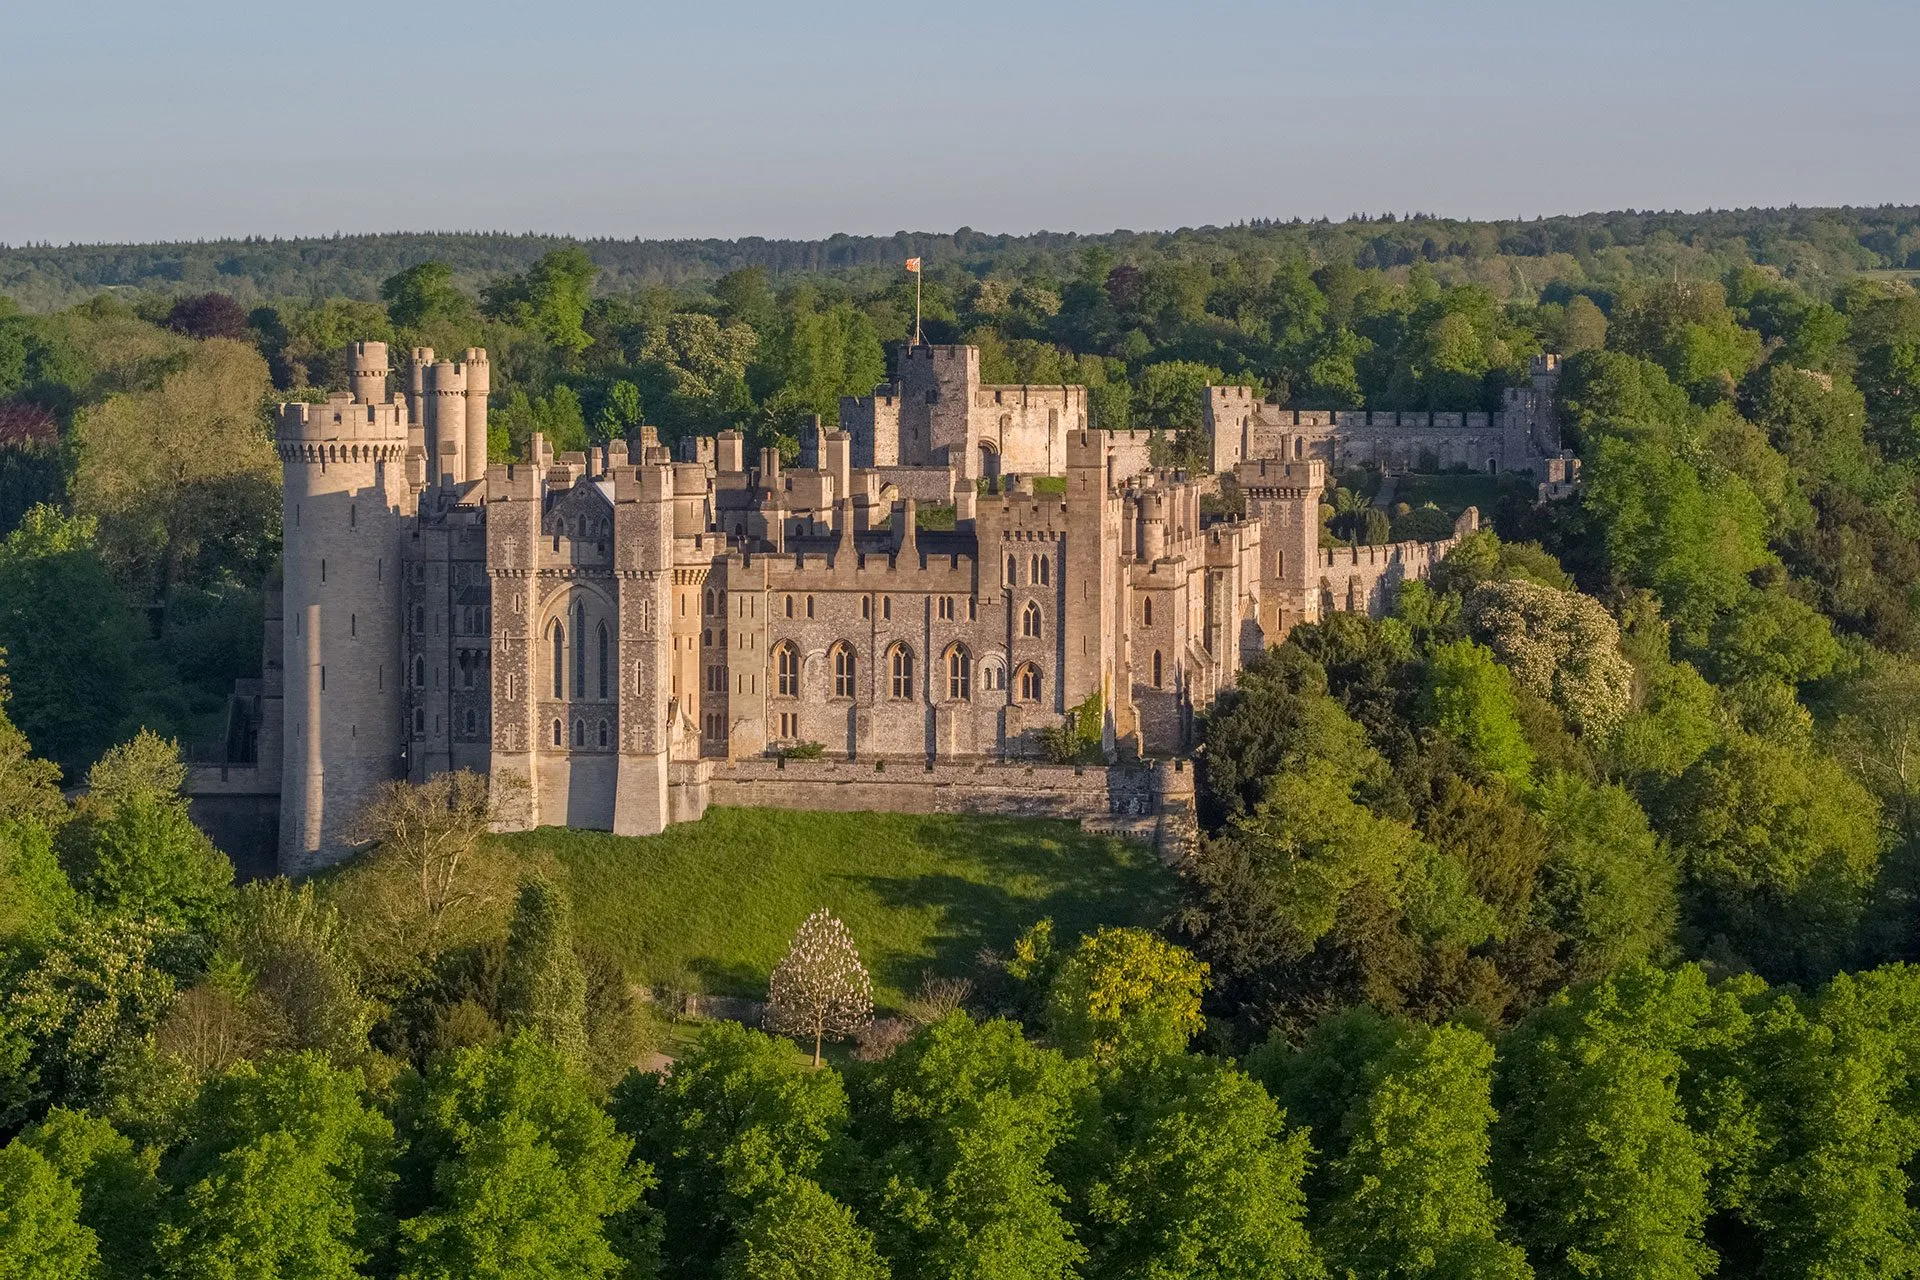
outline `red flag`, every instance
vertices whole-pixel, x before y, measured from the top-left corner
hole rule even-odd
[[[921,259],[917,257],[906,259],[906,270],[913,273],[919,273],[921,270]]]

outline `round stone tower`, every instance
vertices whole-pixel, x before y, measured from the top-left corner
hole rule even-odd
[[[354,401],[364,404],[380,404],[387,400],[386,384],[389,371],[388,347],[384,342],[365,341],[349,344],[346,353],[346,369]]]
[[[385,353],[383,344],[361,344],[349,365],[352,382],[378,398],[364,403],[338,392],[324,404],[281,404],[276,417],[276,443],[283,466],[285,740],[279,859],[282,872],[300,874],[343,858],[352,826],[380,783],[402,775],[400,550],[408,493],[403,461],[407,440],[407,407],[384,396]]]
[[[488,436],[488,398],[490,390],[490,368],[486,351],[478,347],[465,349],[463,363],[466,377],[465,404],[465,446],[463,459],[466,467],[466,480],[483,480],[486,476]]]

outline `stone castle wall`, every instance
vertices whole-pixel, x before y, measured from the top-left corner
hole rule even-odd
[[[269,619],[269,652],[254,700],[276,712],[251,779],[196,773],[197,789],[243,824],[279,760],[281,866],[305,871],[343,855],[353,820],[383,782],[471,768],[497,783],[504,826],[573,825],[641,835],[696,816],[714,801],[1045,814],[1121,824],[1145,818],[1134,773],[1039,766],[1044,737],[1097,703],[1101,722],[1079,726],[1113,760],[1176,755],[1191,746],[1195,717],[1235,682],[1243,661],[1330,609],[1385,609],[1395,583],[1426,574],[1450,543],[1320,551],[1318,511],[1328,464],[1318,457],[1244,459],[1236,469],[1246,518],[1202,518],[1202,499],[1218,482],[1150,468],[1151,433],[1086,429],[1084,387],[985,387],[972,347],[919,347],[904,354],[897,386],[843,406],[842,431],[805,433],[806,466],[786,468],[773,448],[750,458],[737,431],[692,444],[675,464],[653,434],[557,458],[537,434],[529,461],[473,471],[471,441],[483,439],[487,357],[471,349],[458,364],[416,351],[404,400],[389,396],[385,347],[365,342],[349,353],[353,393],[281,410],[278,443],[286,471],[285,624]],[[819,742],[828,759],[781,768],[774,755]],[[950,507],[951,529],[919,529],[922,502]],[[1374,419],[1332,416],[1333,429],[1373,431]]]

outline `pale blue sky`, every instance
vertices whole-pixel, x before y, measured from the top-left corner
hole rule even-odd
[[[1141,229],[1393,209],[1482,217],[1625,208],[1920,202],[1920,3],[1689,0],[1277,3],[1191,0],[1187,3],[772,4],[743,0],[654,3],[275,4],[260,0],[0,0],[0,241],[135,240],[412,229],[505,229],[622,236],[807,236],[971,227],[992,231]]]

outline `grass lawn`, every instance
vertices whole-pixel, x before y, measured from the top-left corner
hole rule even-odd
[[[676,825],[657,837],[620,837],[600,832],[550,827],[499,838],[527,859],[557,864],[571,891],[580,933],[622,959],[635,981],[707,994],[764,997],[766,979],[804,916],[825,905],[847,923],[874,978],[876,1003],[892,1008],[917,989],[924,969],[964,973],[984,946],[1004,950],[1024,928],[1043,917],[1053,917],[1057,937],[1069,938],[1103,924],[1155,924],[1174,902],[1174,877],[1147,848],[1086,834],[1068,822],[933,815],[813,812],[715,807],[698,823]]]
[[[1395,503],[1404,502],[1416,509],[1430,502],[1452,517],[1456,517],[1469,506],[1477,507],[1485,519],[1490,521],[1502,497],[1516,492],[1529,496],[1534,490],[1529,478],[1473,472],[1458,473],[1404,473],[1396,476]]]

